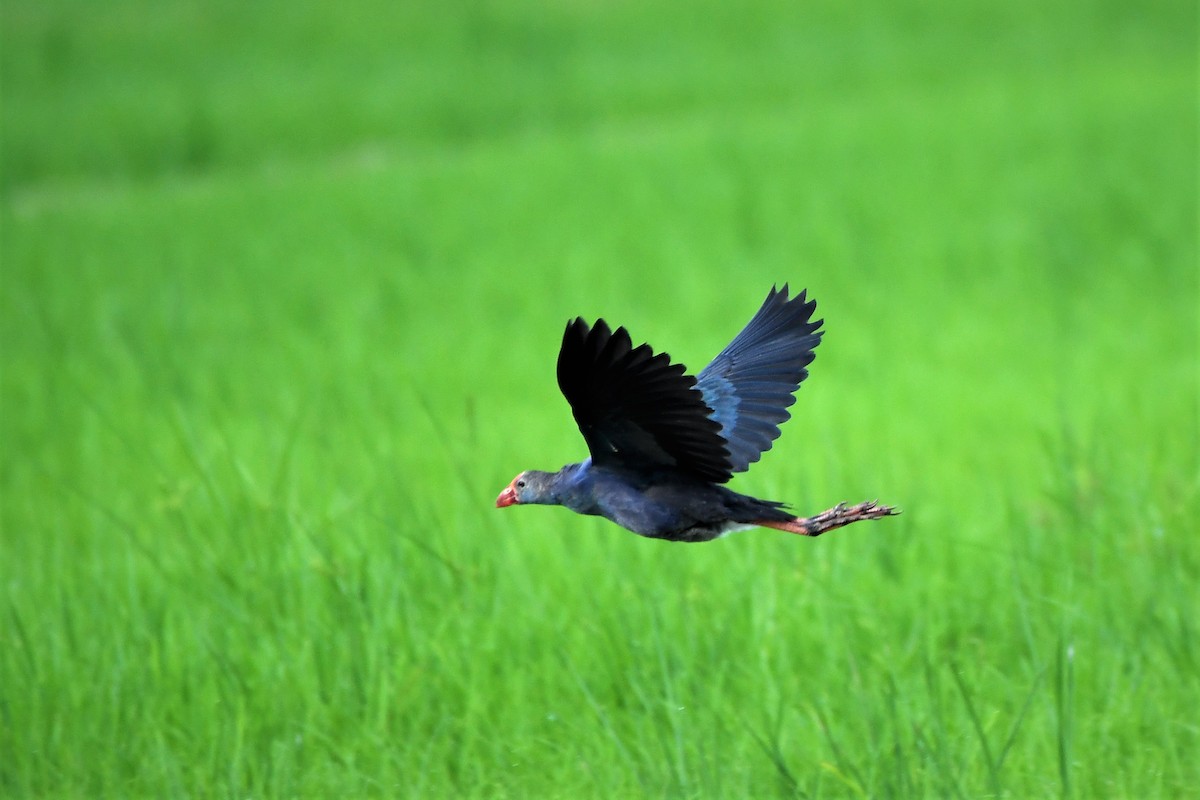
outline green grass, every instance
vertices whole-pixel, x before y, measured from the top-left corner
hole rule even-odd
[[[837,4],[491,4],[368,6],[327,16],[317,4],[13,2],[0,9],[0,289],[0,794],[9,797],[1198,797],[1200,544],[1196,10],[1183,4],[895,4],[854,11]],[[694,547],[651,541],[559,509],[492,509],[494,495],[521,468],[554,468],[585,454],[552,372],[563,321],[603,315],[698,370],[749,317],[774,281],[815,295],[828,332],[781,441],[736,488],[792,502],[801,514],[877,496],[905,514],[810,541],[761,530]]]

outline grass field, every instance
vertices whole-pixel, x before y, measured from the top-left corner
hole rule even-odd
[[[836,3],[358,4],[331,15],[319,3],[7,2],[0,8],[0,588],[0,797],[422,797],[435,798],[1200,797],[1200,456],[1196,6],[1187,3],[895,3],[864,9]],[[585,455],[552,369],[564,321],[604,316],[697,370],[748,320],[772,283],[788,281],[816,297],[828,333],[778,445],[734,488],[791,502],[800,514],[877,496],[905,514],[810,541],[762,529],[698,546],[654,542],[561,509],[493,509],[494,496],[521,468],[554,468]]]

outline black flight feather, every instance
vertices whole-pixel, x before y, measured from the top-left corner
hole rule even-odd
[[[727,482],[732,475],[728,449],[720,433],[721,423],[714,419],[695,378],[686,374],[684,366],[672,363],[667,353],[655,354],[646,343],[633,348],[628,332],[621,326],[612,332],[602,318],[591,329],[581,317],[566,326],[557,365],[558,383],[571,408],[595,464],[631,468],[670,467],[710,482]]]

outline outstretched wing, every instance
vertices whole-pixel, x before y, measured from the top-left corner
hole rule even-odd
[[[576,318],[565,330],[557,365],[558,385],[569,403],[595,464],[640,468],[671,467],[709,481],[723,482],[732,477],[728,452],[720,433],[721,423],[715,420],[693,377],[686,374],[683,365],[672,364],[667,353],[655,354],[646,343],[634,348],[626,330],[620,326],[613,332],[602,319],[590,328],[582,318]]]
[[[789,300],[787,284],[780,290],[772,289],[758,312],[733,340],[697,377],[697,384],[727,443],[732,472],[744,471],[766,451],[780,434],[778,426],[790,417],[787,408],[795,402],[794,394],[808,373],[807,367],[814,359],[814,349],[820,342],[822,320],[810,321],[816,306],[815,300],[806,300],[806,290]]]

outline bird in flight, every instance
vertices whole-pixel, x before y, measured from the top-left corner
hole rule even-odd
[[[773,287],[758,312],[724,350],[693,378],[666,353],[655,354],[647,343],[635,347],[623,326],[612,331],[602,318],[591,327],[580,317],[567,324],[557,361],[557,380],[587,445],[591,457],[553,472],[530,470],[519,473],[496,499],[496,507],[531,504],[562,505],[580,514],[599,515],[641,536],[684,542],[709,541],[733,531],[760,526],[812,537],[857,521],[876,519],[899,513],[892,507],[868,501],[851,507],[843,503],[811,518],[796,517],[780,502],[759,499],[730,490],[724,484],[770,449],[788,412],[822,336],[822,320],[811,321],[817,302],[806,299],[806,290],[791,299],[786,283],[780,291]]]

